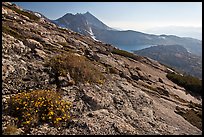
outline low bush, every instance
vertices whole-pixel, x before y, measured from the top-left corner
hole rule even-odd
[[[75,83],[80,83],[78,82],[87,83],[85,82],[92,83],[97,83],[101,84],[104,82],[105,78],[103,75],[97,68],[94,64],[96,62],[92,62],[86,58],[86,57],[75,54],[76,53],[67,52],[67,54],[57,55],[51,58],[50,60],[46,61],[45,66],[47,67],[51,67],[52,75],[54,72],[54,78],[57,80],[59,76],[66,76],[69,72],[69,74],[73,80],[74,78]]]
[[[69,121],[71,116],[70,111],[71,107],[71,103],[66,101],[62,100],[60,95],[57,92],[48,90],[37,90],[26,93],[25,92],[19,93],[11,97],[8,102],[9,102],[8,112],[11,116],[16,117],[17,121],[17,126],[24,127],[28,129],[31,127],[35,127],[35,126],[43,123],[47,123],[51,125],[52,126],[61,126],[65,121],[65,123]]]
[[[130,59],[139,60],[143,58],[134,54],[123,50],[118,49],[114,49],[111,51],[113,54],[117,54],[122,56],[132,58]]]
[[[173,82],[179,85],[180,86],[184,87],[185,89],[191,91],[190,93],[193,95],[200,96],[202,95],[202,80],[199,80],[198,78],[188,75],[184,75],[184,76],[177,74],[173,73],[169,73],[165,76]]]

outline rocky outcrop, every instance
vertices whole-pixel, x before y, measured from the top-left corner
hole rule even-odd
[[[37,20],[33,20],[12,10],[12,6],[17,7],[8,3],[2,3],[2,16],[4,19],[2,23],[3,28],[2,37],[2,107],[3,111],[2,116],[2,127],[4,133],[7,126],[15,123],[15,118],[7,114],[5,110],[8,106],[7,99],[20,92],[26,92],[38,89],[48,89],[58,92],[62,95],[62,99],[69,101],[73,104],[71,111],[73,118],[68,122],[66,126],[57,128],[45,123],[33,127],[28,131],[22,127],[18,127],[18,134],[45,135],[68,135],[72,134],[79,135],[110,135],[114,134],[119,135],[123,134],[136,135],[165,135],[174,134],[178,135],[187,134],[202,134],[201,130],[186,120],[175,111],[177,106],[189,108],[188,104],[189,102],[197,104],[203,102],[190,95],[185,95],[185,89],[171,82],[166,76],[166,72],[167,68],[159,63],[143,57],[139,59],[133,59],[116,54],[111,52],[114,47],[92,39],[66,29],[59,28],[46,20],[41,19]],[[73,52],[75,56],[83,57],[103,74],[105,80],[97,83],[85,82],[77,82],[71,74],[66,72],[64,75],[56,75],[52,68],[46,65],[50,58],[60,54],[69,54]],[[11,20],[8,16],[15,17]],[[93,74],[98,75],[94,71]]]

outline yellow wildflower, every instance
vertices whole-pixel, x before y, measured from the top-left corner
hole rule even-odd
[[[52,115],[55,113],[52,111],[50,111],[49,114]]]
[[[62,120],[62,118],[56,118],[56,121]]]

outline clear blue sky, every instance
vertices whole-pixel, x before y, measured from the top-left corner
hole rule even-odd
[[[195,27],[202,27],[202,2],[13,2],[22,8],[40,12],[41,13],[50,19],[56,19],[68,13],[74,13],[72,14],[80,13],[84,13],[88,11],[99,19],[107,25],[111,27],[125,29],[139,30],[143,30],[156,27],[174,26]]]

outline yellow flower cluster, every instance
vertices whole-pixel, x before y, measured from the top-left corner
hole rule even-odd
[[[62,100],[61,96],[56,92],[55,91],[47,90],[36,90],[27,93],[23,92],[11,97],[9,101],[10,102],[9,107],[11,115],[12,115],[18,118],[18,124],[25,127],[29,127],[37,125],[40,123],[49,123],[54,126],[59,126],[61,122],[68,122],[71,118],[70,114],[70,110],[72,106],[73,105],[69,102]]]

